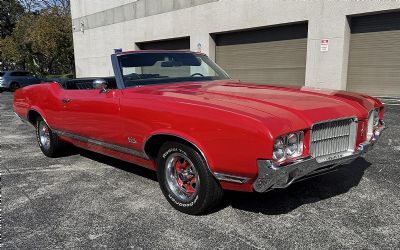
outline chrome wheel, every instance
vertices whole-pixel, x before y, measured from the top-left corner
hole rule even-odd
[[[50,134],[50,130],[46,123],[45,122],[41,122],[39,123],[39,127],[38,129],[40,142],[43,148],[47,150],[51,149],[50,148],[50,139],[51,141]]]
[[[186,202],[191,200],[198,192],[200,184],[199,175],[194,165],[190,159],[185,155],[181,153],[173,153],[166,160],[165,164],[166,172],[165,170],[167,185],[171,192],[182,200]]]

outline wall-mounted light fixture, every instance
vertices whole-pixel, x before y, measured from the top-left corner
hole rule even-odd
[[[80,24],[80,30],[83,34],[84,32],[84,27],[85,25],[83,21],[81,21]]]

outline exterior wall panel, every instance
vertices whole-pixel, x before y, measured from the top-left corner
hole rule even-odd
[[[91,14],[71,19],[74,27],[79,27],[83,24],[85,29],[92,29],[108,25],[116,24],[132,20],[156,15],[196,6],[217,1],[219,0],[207,0],[187,1],[183,2],[180,0],[138,0],[126,4]],[[79,29],[75,28],[74,32],[79,32]]]

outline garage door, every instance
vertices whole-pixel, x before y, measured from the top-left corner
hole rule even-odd
[[[386,13],[368,16],[356,17],[351,19],[351,38],[349,58],[349,65],[347,90],[364,93],[375,96],[400,97],[400,12],[393,13]]]
[[[190,48],[190,38],[188,37],[182,37],[184,38],[171,39],[167,40],[153,41],[147,42],[137,43],[137,46],[142,50],[189,50]]]
[[[305,74],[307,47],[307,23],[298,24],[234,32],[219,34],[215,34],[216,50],[216,62],[234,79],[238,79],[242,81],[264,84],[277,84],[304,85],[305,79]]]

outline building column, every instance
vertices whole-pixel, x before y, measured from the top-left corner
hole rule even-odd
[[[342,14],[331,16],[315,16],[309,20],[307,51],[306,76],[306,86],[322,88],[346,90],[350,39],[351,34],[349,24],[346,16]],[[328,51],[321,51],[321,40],[325,39],[328,39]]]
[[[215,61],[215,44],[214,40],[210,35],[209,33],[194,33],[196,34],[191,34],[190,39],[190,50],[192,51],[205,53],[207,55],[213,60]]]

